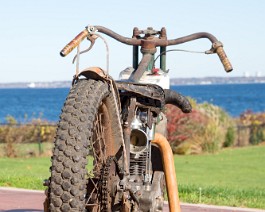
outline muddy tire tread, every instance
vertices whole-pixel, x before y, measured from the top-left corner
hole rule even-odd
[[[87,156],[89,152],[88,148],[91,142],[93,123],[99,106],[102,100],[108,96],[110,92],[107,83],[102,81],[83,79],[85,80],[79,80],[71,89],[63,107],[55,138],[52,160],[50,186],[50,211],[85,211],[84,207],[85,201],[87,178],[86,180],[87,169],[86,171],[87,160]]]

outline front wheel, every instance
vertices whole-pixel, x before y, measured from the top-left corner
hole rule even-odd
[[[110,195],[106,198],[102,198],[104,192],[102,186],[102,179],[101,175],[110,159],[109,158],[114,156],[119,150],[122,144],[115,139],[115,135],[119,134],[117,125],[119,116],[114,108],[117,106],[114,100],[115,96],[110,89],[108,83],[102,81],[89,79],[81,79],[72,87],[62,110],[55,139],[55,145],[53,151],[50,182],[48,192],[49,211],[111,211],[111,208],[114,204],[115,195]]]

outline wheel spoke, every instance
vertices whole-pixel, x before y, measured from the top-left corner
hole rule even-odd
[[[104,122],[104,113],[102,107],[104,107],[102,103],[99,108],[98,113],[95,119],[94,123],[93,138],[90,146],[93,160],[93,166],[92,170],[88,174],[88,180],[94,188],[90,188],[90,192],[91,192],[86,202],[86,206],[95,207],[97,208],[97,211],[101,211],[100,198],[101,200],[100,193],[100,184],[99,184],[101,173],[102,168],[106,161],[106,142],[105,133]],[[93,195],[97,196],[97,200],[93,200]]]

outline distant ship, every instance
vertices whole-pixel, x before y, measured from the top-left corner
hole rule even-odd
[[[35,88],[36,86],[37,85],[33,82],[30,83],[26,85],[28,86],[26,87],[31,88]]]

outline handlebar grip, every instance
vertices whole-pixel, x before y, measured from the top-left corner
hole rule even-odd
[[[219,46],[216,50],[216,52],[220,59],[223,65],[226,72],[230,72],[234,69],[233,68],[224,50],[222,46]]]
[[[67,55],[77,46],[87,37],[89,33],[87,29],[86,29],[81,32],[70,42],[61,50],[60,54],[63,58],[64,57]]]

